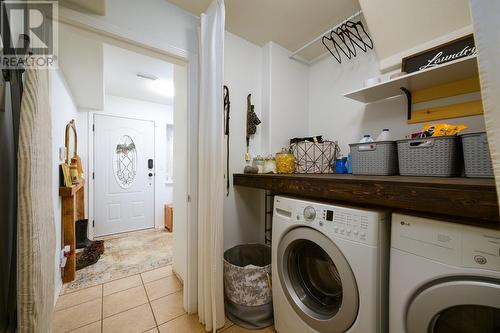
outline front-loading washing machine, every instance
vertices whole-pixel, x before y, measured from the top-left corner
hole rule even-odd
[[[273,212],[272,260],[273,302],[275,322],[275,329],[280,333],[310,333],[314,332],[327,333],[343,332],[358,333],[387,333],[388,269],[390,217],[387,213],[296,199],[276,195]]]
[[[500,231],[462,225],[416,217],[394,214],[392,218],[392,230],[390,276],[390,333],[500,333]]]

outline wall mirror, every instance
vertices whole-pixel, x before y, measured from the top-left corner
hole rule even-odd
[[[70,165],[72,157],[73,158],[77,158],[77,132],[76,128],[75,121],[73,118],[66,126],[65,137],[66,159],[66,165]]]

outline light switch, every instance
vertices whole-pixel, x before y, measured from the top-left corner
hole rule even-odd
[[[59,160],[62,162],[66,160],[66,148],[64,147],[60,147],[59,150]]]

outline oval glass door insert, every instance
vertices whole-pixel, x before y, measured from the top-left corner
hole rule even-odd
[[[131,137],[125,134],[119,141],[116,147],[115,152],[113,156],[113,160],[114,172],[115,179],[121,188],[126,189],[131,187],[136,177],[137,163],[137,153],[136,149],[135,144]]]

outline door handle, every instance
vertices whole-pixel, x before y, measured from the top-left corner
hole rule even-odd
[[[154,165],[153,159],[148,159],[148,169],[153,169]]]

